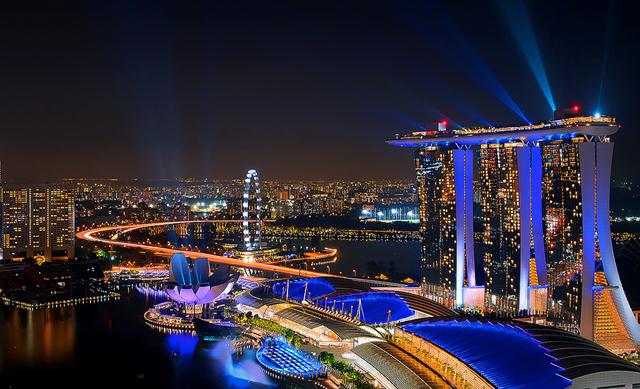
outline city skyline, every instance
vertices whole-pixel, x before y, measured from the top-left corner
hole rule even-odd
[[[0,119],[0,383],[8,387],[53,387],[256,388],[393,389],[640,388],[640,174],[636,161],[640,112],[636,107],[640,62],[635,4],[627,0],[368,1],[364,2],[114,0],[105,2],[74,1],[9,4],[0,15],[3,60],[0,64]]]
[[[1,78],[6,92],[1,98],[5,130],[1,147],[6,181],[55,181],[65,177],[169,178],[176,177],[236,177],[236,172],[257,167],[266,178],[297,179],[410,178],[406,168],[411,160],[377,142],[390,130],[419,129],[445,117],[459,126],[500,125],[550,119],[550,103],[559,107],[579,103],[588,111],[615,114],[626,128],[635,129],[640,122],[631,98],[638,80],[632,16],[628,3],[612,1],[607,3],[569,2],[561,4],[524,2],[524,9],[503,7],[500,2],[409,5],[375,2],[364,8],[354,4],[316,6],[309,4],[185,5],[178,8],[168,2],[128,6],[125,1],[106,4],[66,3],[33,11],[27,5],[13,4],[0,28],[7,41]],[[621,163],[637,141],[637,131],[626,131],[620,135],[620,152],[615,155],[613,178],[638,178],[631,164]],[[74,150],[53,159],[46,157],[51,150]],[[528,21],[519,30],[508,22],[512,19]],[[598,20],[586,25],[581,20]],[[20,147],[31,140],[29,149]]]

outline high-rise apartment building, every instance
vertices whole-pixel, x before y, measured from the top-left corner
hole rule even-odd
[[[18,258],[42,256],[46,259],[58,257],[73,258],[75,250],[74,194],[72,190],[56,185],[4,185],[2,196],[3,209],[2,214],[2,245],[5,258]]]

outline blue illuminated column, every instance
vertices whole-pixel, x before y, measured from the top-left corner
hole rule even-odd
[[[474,249],[473,222],[473,175],[474,151],[470,149],[455,149],[453,153],[455,188],[456,210],[456,306],[460,307],[464,304],[463,291],[463,287],[465,276],[465,267],[466,271],[467,286],[471,287],[476,287],[475,272]]]
[[[518,301],[518,309],[530,311],[531,305],[529,292],[531,275],[530,274],[530,259],[535,257],[535,264],[536,274],[540,285],[547,285],[546,261],[542,223],[542,166],[541,151],[539,146],[525,146],[517,148],[518,179],[520,230],[520,259]]]
[[[613,143],[605,142],[586,142],[579,145],[580,160],[583,230],[583,263],[580,328],[580,335],[589,339],[594,339],[594,329],[593,320],[594,314],[593,293],[596,251],[599,246],[602,263],[608,286],[613,288],[612,292],[615,307],[620,319],[631,339],[636,345],[640,344],[640,328],[631,309],[622,286],[616,264],[612,246],[609,215],[610,215],[610,178],[613,150]]]
[[[530,249],[531,245],[531,187],[530,164],[531,158],[530,147],[521,147],[517,149],[518,181],[520,215],[520,264],[518,296],[518,310],[529,310],[529,304],[528,287],[529,285],[529,263],[531,255]]]
[[[545,248],[543,226],[542,197],[542,184],[543,176],[541,148],[539,146],[531,147],[531,218],[532,222],[531,225],[533,236],[533,242],[537,275],[538,277],[539,285],[548,285]]]
[[[582,274],[581,306],[580,325],[580,333],[584,338],[593,339],[593,291],[595,264],[595,235],[596,231],[595,222],[595,143],[586,142],[579,145],[581,192],[582,207],[583,251]]]

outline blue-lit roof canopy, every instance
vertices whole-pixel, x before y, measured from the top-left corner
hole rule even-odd
[[[304,378],[311,378],[326,375],[326,368],[318,360],[296,348],[293,347],[281,338],[270,338],[265,338],[261,348],[256,352],[256,357],[259,362],[268,369],[275,371],[281,374]]]
[[[335,289],[329,282],[322,278],[307,278],[305,279],[289,280],[288,283],[289,287],[288,296],[290,299],[299,300],[297,301],[319,298],[335,291]],[[278,281],[271,286],[274,294],[283,298],[287,296],[287,281]],[[305,292],[306,287],[306,296],[304,296]]]
[[[428,321],[401,326],[403,330],[410,332],[440,347],[461,360],[499,388],[566,388],[573,381],[560,375],[565,370],[556,365],[557,359],[547,354],[549,350],[543,347],[540,341],[520,327],[505,323],[448,320],[450,321]]]
[[[412,316],[415,312],[407,306],[409,305],[394,292],[364,292],[334,297],[329,297],[319,303],[320,306],[340,310],[347,314],[358,316],[360,321],[369,324],[379,324],[386,323],[389,319],[393,322]],[[359,303],[361,308],[360,316],[357,314]]]

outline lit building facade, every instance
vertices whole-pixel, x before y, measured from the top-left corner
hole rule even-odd
[[[31,186],[19,185],[5,185],[3,189],[2,245],[5,258],[19,258],[41,256],[48,260],[56,257],[73,258],[75,253],[75,222],[74,207],[75,199],[73,191],[64,187],[55,185],[35,185]]]
[[[442,150],[434,148],[419,148],[415,154],[415,163],[417,179],[417,191],[419,202],[420,233],[422,238],[421,255],[422,287],[425,294],[438,301],[450,306],[455,299],[456,267],[456,240],[455,219],[456,215],[455,202],[453,155],[452,150]]]
[[[480,148],[479,153],[479,185],[481,197],[482,223],[480,250],[484,265],[487,301],[490,306],[501,311],[516,311],[519,281],[520,237],[520,226],[517,159],[516,148],[498,144]]]
[[[549,294],[550,300],[548,317],[550,321],[573,332],[578,332],[580,317],[580,299],[582,262],[582,218],[579,143],[585,139],[575,137],[572,142],[554,141],[542,147],[543,167],[543,200],[545,231],[545,243],[547,251],[547,262],[549,269]]]
[[[631,310],[618,274],[612,246],[609,215],[610,178],[613,147],[611,136],[620,129],[614,118],[598,116],[579,116],[579,107],[571,112],[560,112],[553,120],[533,125],[496,128],[478,128],[453,131],[429,131],[399,135],[387,142],[395,146],[416,148],[419,153],[434,150],[446,155],[450,149],[454,156],[454,173],[455,243],[444,242],[441,236],[428,233],[440,227],[435,223],[442,212],[450,212],[452,205],[448,197],[442,192],[429,193],[427,188],[441,188],[441,176],[425,174],[420,168],[435,166],[426,164],[438,154],[426,158],[417,170],[423,237],[424,258],[435,258],[443,243],[454,248],[456,288],[456,307],[467,306],[464,296],[465,288],[473,288],[475,302],[479,293],[473,274],[473,226],[468,227],[470,218],[467,203],[473,192],[466,184],[470,171],[478,167],[477,192],[480,196],[482,228],[478,235],[479,256],[485,268],[485,308],[509,314],[525,311],[537,317],[546,317],[549,323],[576,332],[616,352],[637,349],[640,344],[640,328]],[[430,282],[430,269],[423,264],[423,280]],[[448,281],[440,281],[439,287],[449,287]],[[428,264],[438,263],[432,259]]]

